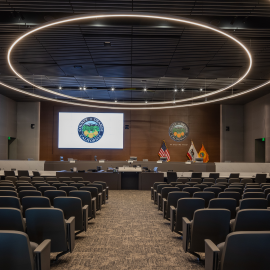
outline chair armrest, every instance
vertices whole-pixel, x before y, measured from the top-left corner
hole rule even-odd
[[[162,209],[161,208],[161,194],[160,193],[156,194],[158,195],[158,210]]]
[[[151,200],[155,199],[154,198],[154,190],[152,186],[151,188]]]
[[[101,210],[102,200],[102,193],[99,193],[98,196],[98,210]]]
[[[35,255],[36,267],[37,270],[50,270],[50,260],[51,244],[51,240],[49,239],[45,240],[34,250]]]
[[[183,235],[183,243],[182,241],[184,251],[187,252],[188,250],[189,241],[190,237],[190,228],[191,224],[190,220],[189,220],[185,217],[182,218]]]
[[[154,204],[156,204],[157,198],[156,199],[157,195],[157,191],[155,190],[154,190]]]
[[[205,269],[208,270],[217,270],[218,268],[218,254],[220,250],[218,248],[211,240],[207,239],[205,239]]]
[[[162,206],[163,212],[163,218],[165,219],[166,212],[167,206],[167,199],[163,198],[163,208]]]
[[[96,198],[92,198],[92,212],[93,218],[96,218]]]
[[[86,205],[82,208],[83,210],[83,216],[84,230],[86,233],[88,226],[88,207],[90,206]]]
[[[67,220],[66,225],[67,223],[67,236],[68,244],[68,248],[71,254],[72,250],[73,251],[75,244],[75,217],[71,217]]]
[[[174,229],[176,214],[176,208],[174,206],[170,206],[170,224],[171,230],[173,233]]]

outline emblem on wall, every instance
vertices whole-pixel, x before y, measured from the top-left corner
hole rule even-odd
[[[104,128],[103,124],[98,118],[92,117],[89,117],[85,118],[79,123],[78,128],[78,133],[80,138],[84,141],[88,143],[94,143],[100,140],[102,137],[104,133]]]
[[[189,133],[189,129],[187,125],[183,122],[179,121],[181,122],[176,122],[172,123],[170,127],[169,128],[169,136],[175,141],[182,141],[186,139]]]

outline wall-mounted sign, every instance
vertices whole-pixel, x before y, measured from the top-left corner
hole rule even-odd
[[[186,139],[189,133],[189,129],[187,125],[183,122],[173,122],[169,128],[169,136],[175,141],[182,141]]]

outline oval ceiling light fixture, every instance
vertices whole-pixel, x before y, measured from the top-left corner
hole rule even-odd
[[[177,92],[179,90],[176,88],[175,87],[174,92]],[[174,101],[174,103],[175,103],[175,102]]]
[[[129,18],[140,18],[157,19],[165,21],[169,21],[183,23],[196,26],[213,31],[227,37],[232,40],[243,48],[247,55],[249,59],[249,64],[247,69],[243,76],[233,83],[225,87],[215,91],[211,91],[210,93],[202,95],[184,99],[176,100],[176,102],[185,102],[193,100],[198,99],[216,94],[226,90],[232,87],[241,81],[246,77],[250,70],[252,65],[252,58],[250,53],[248,49],[239,40],[225,32],[221,30],[210,25],[206,24],[193,20],[188,20],[185,18],[169,16],[171,17],[156,14],[140,13],[132,12],[134,13],[110,13],[91,15],[82,15],[70,17],[63,19],[58,20],[48,23],[29,31],[17,39],[10,47],[8,51],[7,57],[8,63],[13,72],[20,78],[27,83],[40,90],[56,95],[56,93],[51,90],[36,84],[32,83],[19,74],[12,65],[10,60],[12,51],[17,44],[26,37],[41,30],[57,25],[68,23],[75,22],[88,19],[119,18],[124,17]],[[67,98],[79,101],[104,104],[111,104],[108,101],[88,100],[63,94],[64,93],[57,93],[57,95]],[[174,101],[163,101],[159,102],[154,102],[148,105],[157,105],[172,104]],[[118,105],[139,106],[143,103],[128,103],[124,102]]]
[[[146,86],[143,90],[146,92],[147,90]]]
[[[112,86],[111,91],[114,91],[116,89],[113,87]]]

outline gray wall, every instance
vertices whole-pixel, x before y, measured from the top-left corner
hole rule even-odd
[[[0,95],[0,159],[8,159],[8,137],[16,137],[17,121],[17,113],[16,102],[2,95]]]
[[[35,160],[39,160],[40,133],[40,102],[18,102],[17,105],[17,159],[22,160],[29,158],[33,158]],[[31,124],[35,124],[35,128],[31,130]]]
[[[244,138],[244,105],[220,105],[220,147],[220,162],[228,161],[235,162],[244,162],[244,142],[243,144]],[[226,131],[226,125],[231,129],[228,131]]]
[[[244,122],[244,162],[255,162],[255,139],[265,138],[265,162],[270,162],[270,114],[269,116],[270,110],[270,94],[267,95],[248,103],[244,106],[244,115],[245,113]]]

